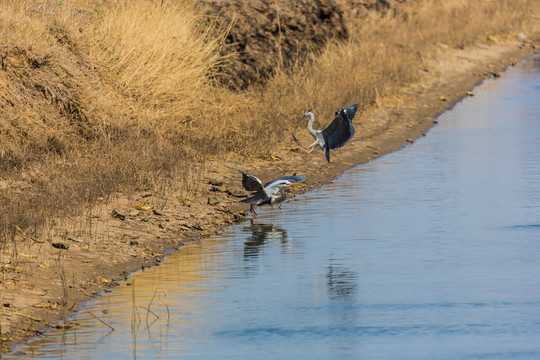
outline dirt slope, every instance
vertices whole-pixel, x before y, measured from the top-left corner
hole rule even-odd
[[[326,0],[316,2],[289,0],[277,2],[269,2],[261,0],[249,1],[228,1],[212,0],[206,2],[225,27],[230,26],[222,52],[229,60],[221,68],[221,75],[220,80],[232,88],[245,89],[251,84],[259,82],[271,76],[276,63],[284,67],[290,67],[295,62],[303,62],[310,52],[320,50],[329,39],[336,38],[342,40],[347,37],[347,30],[343,18],[343,14],[334,1]]]
[[[367,0],[345,1],[326,0],[316,1],[281,0],[277,3],[260,0],[244,1],[205,0],[201,2],[209,6],[209,15],[216,18],[228,32],[222,52],[227,60],[220,68],[219,81],[234,89],[245,89],[253,84],[262,82],[273,74],[276,66],[288,68],[306,61],[313,53],[317,54],[329,40],[344,40],[348,38],[347,19],[354,18],[365,18],[379,14],[383,14],[392,9],[396,3],[402,3],[406,0]]]

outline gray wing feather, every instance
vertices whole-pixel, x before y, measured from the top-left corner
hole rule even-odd
[[[345,110],[339,109],[333,121],[324,129],[322,131],[326,144],[329,149],[336,149],[343,146],[351,139],[355,132],[355,127],[351,124],[354,117],[358,106],[356,103],[347,107]]]
[[[242,184],[245,190],[250,191],[254,191],[258,193],[263,192],[261,193],[265,193],[261,180],[256,177],[252,175],[237,169],[227,166],[225,167],[227,167],[238,172],[242,174]]]
[[[270,202],[270,197],[267,195],[259,192],[254,195],[248,198],[239,201],[242,202],[248,203],[250,204],[259,205]]]
[[[304,176],[298,175],[293,175],[291,176],[286,176],[275,179],[270,181],[265,184],[264,183],[264,188],[269,195],[276,195],[279,190],[280,186],[289,184],[294,183],[301,182],[306,180]]]

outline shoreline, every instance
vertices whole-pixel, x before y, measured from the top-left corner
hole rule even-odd
[[[245,193],[241,188],[239,174],[222,166],[229,165],[258,176],[264,182],[274,177],[296,173],[304,175],[308,179],[295,193],[309,191],[331,181],[353,166],[367,162],[408,145],[413,145],[416,139],[427,134],[441,113],[450,109],[486,78],[495,76],[509,66],[539,51],[534,39],[523,42],[504,40],[480,44],[463,49],[449,49],[442,46],[426,60],[427,69],[421,82],[405,88],[399,97],[378,99],[377,106],[355,117],[356,136],[344,147],[332,152],[332,162],[328,165],[320,149],[308,154],[299,151],[288,132],[289,141],[269,159],[254,159],[245,164],[232,161],[215,160],[207,165],[205,177],[208,183],[201,184],[196,198],[186,198],[170,193],[163,194],[144,192],[129,196],[119,193],[111,202],[99,204],[92,213],[77,219],[69,219],[65,232],[52,235],[49,242],[40,242],[29,237],[18,250],[17,276],[3,281],[7,291],[2,293],[0,319],[0,354],[18,342],[39,335],[51,327],[77,326],[69,323],[70,316],[81,308],[83,303],[115,286],[134,272],[160,263],[165,255],[192,241],[201,241],[228,225],[249,218],[244,216],[247,206],[238,202]],[[349,104],[335,104],[337,109]],[[301,141],[305,142],[306,134],[302,133]]]

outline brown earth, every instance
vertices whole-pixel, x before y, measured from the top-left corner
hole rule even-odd
[[[282,67],[290,67],[296,62],[301,62],[306,59],[309,53],[321,50],[329,39],[345,40],[348,36],[342,12],[338,11],[336,2],[332,0],[322,0],[316,3],[291,0],[284,0],[279,2],[270,2],[261,0],[249,1],[232,1],[211,0],[203,2],[208,5],[212,15],[216,17],[222,24],[221,28],[229,27],[224,46],[221,51],[227,61],[220,67],[219,78],[221,82],[232,88],[243,89],[254,83],[259,83],[272,75],[277,63]]]
[[[396,3],[402,3],[406,0],[360,0],[343,2],[331,0],[322,0],[315,2],[291,0],[283,0],[276,2],[257,0],[247,2],[241,1],[203,0],[209,9],[209,15],[221,23],[221,29],[226,28],[225,46],[220,50],[225,59],[218,73],[218,78],[220,82],[234,89],[245,89],[254,84],[259,84],[274,74],[277,63],[279,68],[288,68],[302,63],[312,55],[319,53],[330,40],[344,40],[348,38],[347,20],[351,18],[361,19],[378,14],[384,14],[394,7]]]
[[[485,78],[496,76],[508,66],[537,51],[538,29],[535,38],[519,41],[493,38],[475,46],[459,49],[448,48],[444,44],[426,60],[426,70],[421,81],[403,90],[400,96],[392,98],[378,98],[376,106],[354,120],[357,131],[355,136],[347,146],[332,153],[332,163],[327,164],[322,152],[302,153],[292,140],[292,133],[285,132],[283,136],[291,138],[290,145],[276,150],[267,159],[253,159],[244,164],[239,157],[208,164],[205,170],[208,183],[200,184],[197,198],[186,199],[175,194],[144,192],[129,196],[119,193],[114,196],[112,201],[96,206],[92,212],[78,218],[57,220],[65,224],[63,233],[50,234],[50,241],[42,242],[29,236],[12,251],[16,254],[17,262],[3,264],[2,275],[0,279],[0,336],[4,349],[13,342],[41,333],[51,326],[72,326],[66,318],[80,307],[81,302],[113,287],[131,272],[159,263],[167,252],[187,243],[208,237],[225,226],[237,221],[245,221],[247,206],[237,201],[247,194],[241,187],[239,174],[227,169],[224,165],[236,167],[260,177],[264,181],[277,177],[294,173],[305,175],[308,179],[297,192],[312,189],[330,181],[354,165],[366,162],[407,145],[414,146],[415,139],[426,134],[436,121],[435,117],[442,111],[451,107]],[[308,134],[297,134],[301,141],[308,143]],[[330,119],[323,119],[318,124],[328,123]],[[265,216],[261,208],[260,217]]]

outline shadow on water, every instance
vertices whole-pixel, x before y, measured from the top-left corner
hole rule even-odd
[[[334,263],[331,258],[328,267],[328,271],[326,275],[327,279],[328,291],[331,298],[336,299],[349,300],[355,297],[358,285],[358,274],[345,266]]]
[[[277,240],[282,244],[286,244],[288,240],[287,235],[287,231],[279,227],[272,224],[258,223],[251,219],[250,226],[242,227],[242,232],[251,233],[249,237],[244,242],[244,259],[247,260],[258,257],[262,252],[263,247],[268,240]]]

